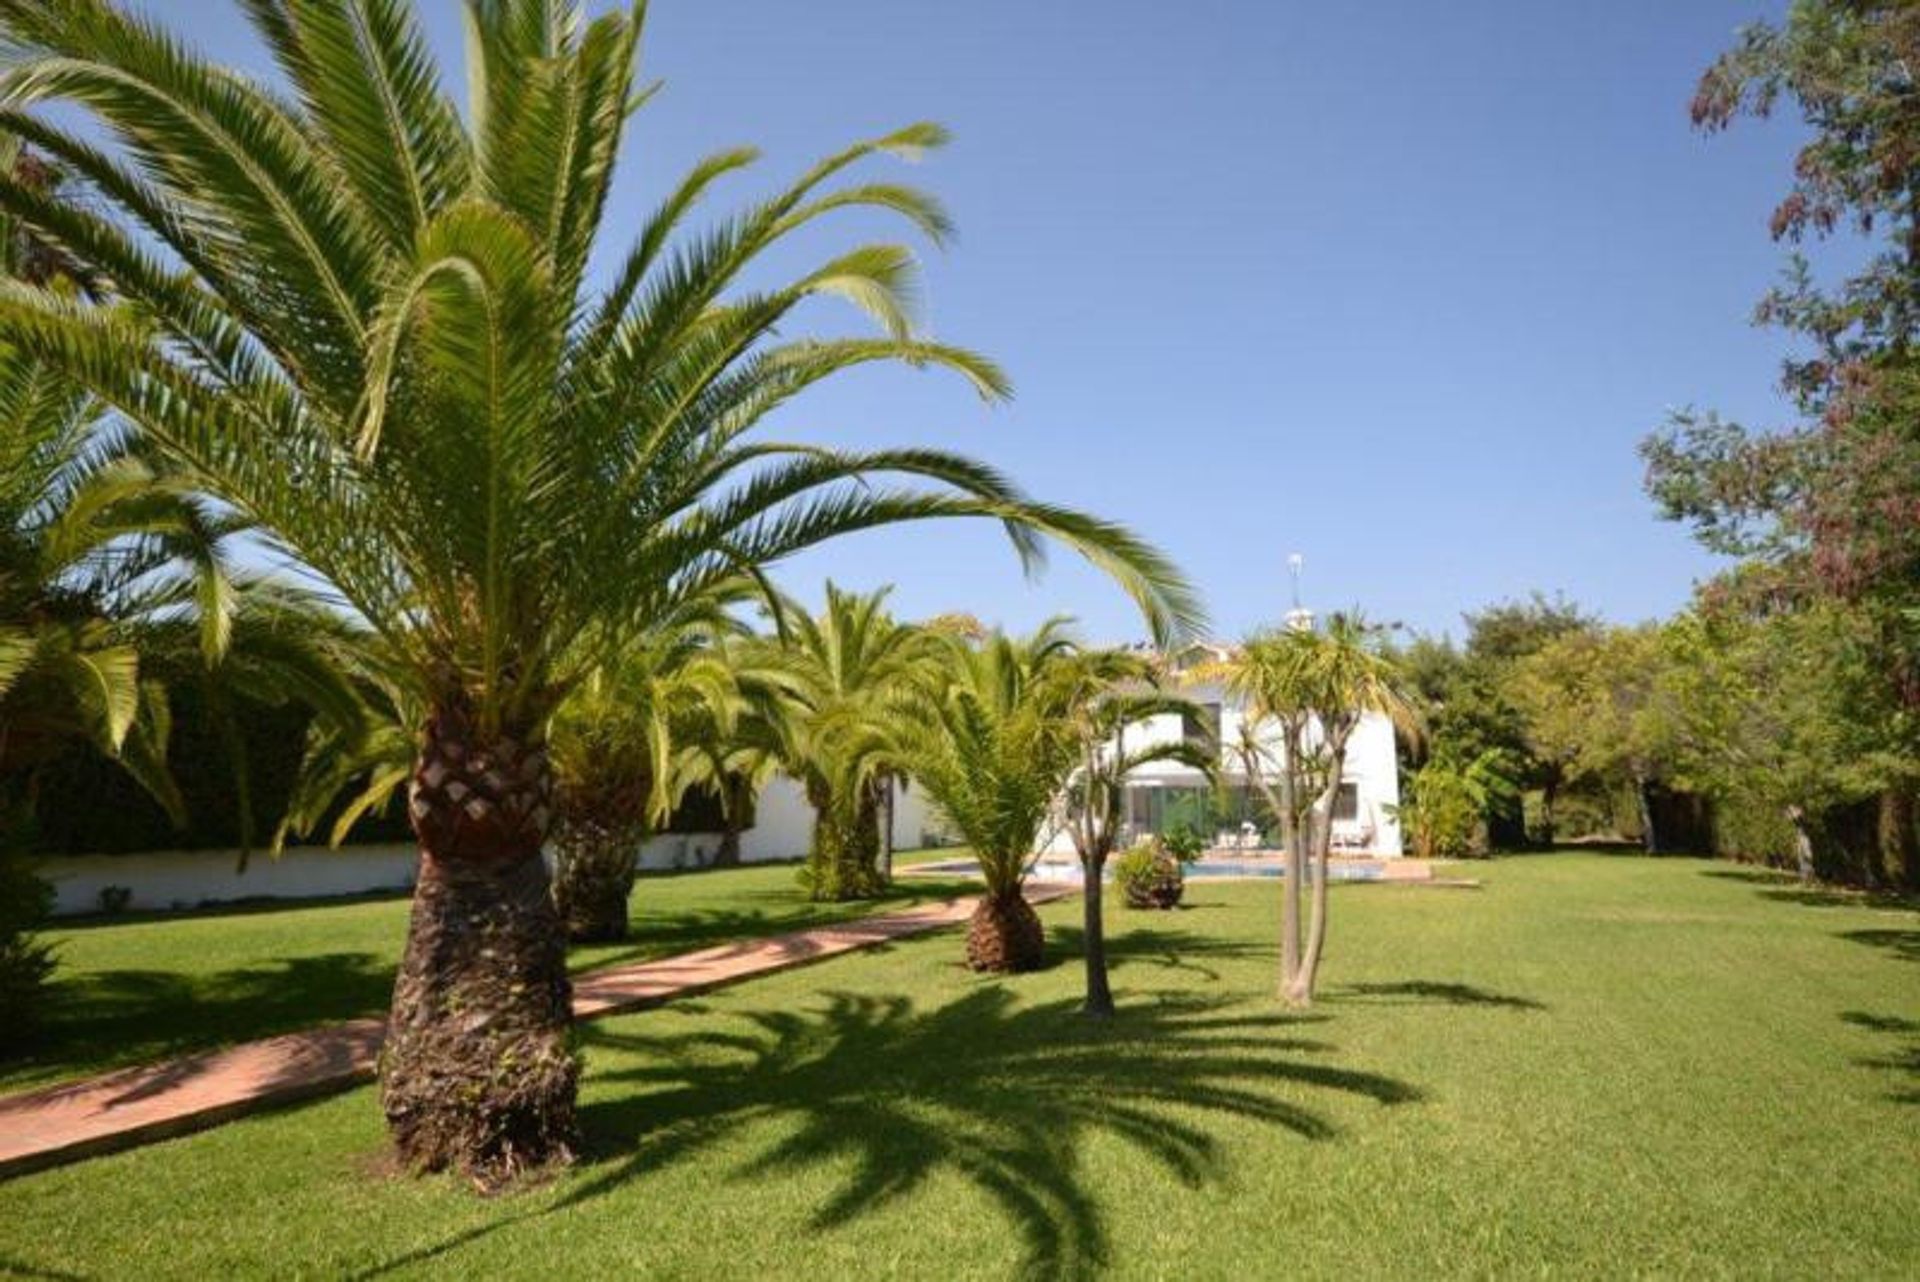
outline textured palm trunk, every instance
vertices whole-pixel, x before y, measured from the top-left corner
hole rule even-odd
[[[409,814],[422,849],[419,877],[380,1065],[383,1109],[400,1159],[412,1170],[457,1170],[490,1188],[529,1168],[570,1159],[575,1147],[578,1064],[569,1047],[570,997],[564,938],[541,851],[552,811],[552,773],[545,751],[530,734],[505,734],[482,741],[459,709],[440,708],[430,717],[410,789]]]
[[[982,898],[971,917],[966,947],[968,965],[977,972],[1014,973],[1037,970],[1044,960],[1044,930],[1038,917],[1017,886],[1009,892],[991,892]]]
[[[626,939],[629,929],[629,902],[636,877],[638,851],[645,838],[645,827],[619,825],[608,827],[595,824],[563,824],[555,834],[554,899],[570,940],[581,943],[616,942]]]
[[[810,897],[816,901],[844,901],[878,896],[883,887],[878,863],[879,851],[878,806],[872,790],[862,786],[851,800],[832,796],[825,788],[808,787],[816,813],[805,877]]]

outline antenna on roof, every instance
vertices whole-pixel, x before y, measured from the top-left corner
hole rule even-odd
[[[1292,605],[1286,616],[1286,625],[1291,631],[1312,631],[1314,624],[1314,613],[1302,606],[1300,585],[1304,564],[1304,556],[1296,551],[1288,556],[1288,567],[1291,579]]]

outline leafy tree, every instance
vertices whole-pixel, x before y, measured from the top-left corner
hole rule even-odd
[[[1764,611],[1823,598],[1849,601],[1869,620],[1882,683],[1913,725],[1920,725],[1920,521],[1920,242],[1920,103],[1912,69],[1920,63],[1920,11],[1900,0],[1797,0],[1782,22],[1753,24],[1703,75],[1691,109],[1697,128],[1718,133],[1744,116],[1768,117],[1789,102],[1810,129],[1794,165],[1792,185],[1771,216],[1772,234],[1795,247],[1783,282],[1763,298],[1755,318],[1792,334],[1796,350],[1783,362],[1783,383],[1801,418],[1783,431],[1757,431],[1708,413],[1682,412],[1643,444],[1650,492],[1667,518],[1689,522],[1704,545],[1745,562],[1715,590]],[[1881,798],[1887,873],[1920,879],[1920,837],[1913,784],[1896,782]],[[1845,230],[1867,240],[1875,252],[1845,255],[1846,273],[1823,284],[1800,246]],[[1920,761],[1920,730],[1904,752]]]
[[[1451,750],[1438,751],[1403,784],[1404,799],[1394,812],[1419,858],[1461,858],[1473,854],[1489,817],[1507,810],[1518,796],[1521,788],[1508,755],[1500,749],[1490,749],[1463,763]]]
[[[1175,632],[1197,617],[1192,596],[1166,561],[1117,526],[1029,499],[994,471],[945,452],[909,449],[850,454],[749,438],[766,414],[827,377],[880,360],[956,370],[991,400],[1007,392],[1001,372],[977,354],[916,338],[907,309],[913,258],[896,244],[855,247],[782,284],[755,273],[767,249],[839,210],[875,209],[941,240],[949,225],[937,202],[895,182],[841,183],[851,166],[876,154],[918,155],[946,138],[935,125],[915,125],[835,153],[774,194],[690,238],[688,215],[715,182],[754,160],[748,149],[715,154],[670,188],[598,291],[587,277],[627,122],[646,96],[637,78],[638,12],[585,17],[571,0],[469,0],[466,110],[445,92],[411,9],[396,0],[246,0],[247,16],[284,75],[285,91],[210,63],[145,16],[107,0],[0,0],[12,56],[0,78],[0,122],[90,184],[98,198],[86,209],[58,204],[16,178],[0,178],[0,209],[101,272],[119,303],[91,309],[20,287],[0,292],[0,337],[102,399],[338,599],[384,647],[383,670],[422,717],[407,807],[424,855],[382,1060],[382,1103],[401,1158],[411,1168],[458,1167],[486,1185],[573,1149],[576,1085],[564,943],[540,851],[555,812],[545,728],[556,707],[633,632],[728,579],[845,532],[931,516],[982,516],[1005,521],[1026,556],[1051,534],[1090,556],[1133,593],[1158,631]],[[881,337],[830,341],[778,337],[810,298],[847,298],[877,319]],[[99,132],[34,109],[47,102],[80,109]],[[891,472],[933,488],[895,488],[878,479]]]
[[[1641,837],[1650,854],[1660,849],[1651,794],[1667,759],[1665,705],[1657,696],[1663,659],[1657,627],[1615,628],[1569,633],[1526,658],[1514,670],[1511,695],[1526,719],[1528,737],[1565,777],[1590,779],[1606,785],[1625,783],[1637,799]]]
[[[1768,616],[1698,611],[1679,616],[1659,638],[1668,657],[1658,676],[1676,748],[1676,764],[1688,781],[1734,807],[1784,819],[1792,838],[1793,862],[1804,880],[1817,872],[1814,833],[1817,817],[1838,806],[1878,794],[1908,765],[1900,751],[1901,733],[1895,722],[1860,716],[1863,699],[1876,685],[1874,640],[1858,614],[1842,607],[1825,605]]]
[[[884,607],[889,588],[865,594],[848,592],[828,582],[823,609],[817,616],[792,603],[776,612],[777,635],[761,644],[754,661],[770,675],[781,698],[765,707],[774,716],[780,757],[787,771],[799,781],[816,816],[802,881],[816,900],[856,899],[874,895],[883,888],[880,829],[891,731],[902,710],[902,696],[944,654],[935,633],[896,620]]]
[[[1223,662],[1197,670],[1199,679],[1219,678],[1246,710],[1237,749],[1250,784],[1261,788],[1282,824],[1287,863],[1283,892],[1280,993],[1290,1005],[1311,1006],[1326,936],[1333,816],[1351,735],[1367,713],[1385,713],[1410,734],[1417,721],[1393,659],[1383,648],[1378,630],[1356,615],[1335,614],[1323,629],[1295,628],[1256,635]],[[1304,885],[1312,868],[1311,911],[1303,913]]]
[[[658,624],[611,665],[594,673],[570,693],[554,717],[550,741],[556,781],[556,817],[553,835],[555,900],[570,938],[581,943],[624,940],[640,850],[649,834],[666,821],[697,775],[698,739],[726,735],[738,698],[733,675],[715,635],[727,628],[727,619],[704,610],[687,619]]]
[[[1157,664],[1137,652],[1092,649],[1054,662],[1061,705],[1056,714],[1068,722],[1075,750],[1067,775],[1056,782],[1064,823],[1082,867],[1086,1014],[1102,1018],[1114,1013],[1104,942],[1104,873],[1116,848],[1124,818],[1126,780],[1133,771],[1156,762],[1178,762],[1213,777],[1218,751],[1184,739],[1156,740],[1130,729],[1159,714],[1192,711],[1191,702],[1160,689]]]

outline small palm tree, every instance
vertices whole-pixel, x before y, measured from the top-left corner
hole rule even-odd
[[[1322,630],[1299,626],[1255,636],[1224,661],[1194,670],[1195,679],[1219,679],[1245,710],[1238,750],[1250,785],[1261,788],[1282,823],[1287,862],[1283,891],[1280,993],[1289,1005],[1310,1006],[1325,943],[1333,814],[1352,733],[1367,713],[1384,713],[1413,733],[1412,703],[1400,687],[1398,670],[1379,645],[1379,632],[1356,614],[1335,614]],[[1306,881],[1312,880],[1311,911],[1302,913]]]
[[[728,627],[727,617],[704,611],[678,626],[657,628],[608,668],[593,674],[570,694],[554,718],[550,741],[556,777],[557,817],[553,834],[555,900],[571,938],[577,942],[615,942],[627,936],[629,903],[641,847],[649,833],[667,820],[698,773],[689,759],[701,751],[694,740],[727,735],[738,698],[732,673],[716,640]]]
[[[912,697],[895,723],[889,753],[900,769],[917,781],[973,850],[987,889],[970,922],[967,959],[975,970],[1018,972],[1039,967],[1045,941],[1041,923],[1021,891],[1028,868],[1045,839],[1057,796],[1080,758],[1082,745],[1074,718],[1086,687],[1079,648],[1060,619],[1021,639],[995,633],[978,643],[948,633],[942,639],[947,659]]]
[[[899,245],[861,245],[779,285],[753,273],[768,249],[841,209],[878,209],[939,241],[949,221],[930,197],[894,182],[836,183],[863,158],[924,153],[946,135],[918,124],[835,153],[773,196],[688,237],[688,214],[717,181],[755,159],[746,149],[711,156],[667,192],[600,289],[587,278],[627,123],[646,95],[637,78],[639,12],[585,17],[574,0],[466,0],[469,97],[464,110],[444,89],[412,10],[398,0],[245,0],[245,12],[288,84],[285,91],[205,60],[143,14],[109,0],[0,0],[10,56],[0,82],[0,122],[88,182],[99,208],[66,207],[19,181],[0,179],[0,209],[100,270],[120,305],[86,309],[18,287],[0,293],[0,335],[114,407],[335,596],[390,652],[389,674],[421,717],[407,805],[424,855],[382,1060],[382,1103],[402,1161],[415,1168],[459,1167],[484,1184],[572,1151],[577,1077],[563,939],[540,852],[555,812],[545,728],[556,707],[636,631],[728,579],[840,534],[897,521],[964,514],[1006,521],[1024,555],[1054,535],[1109,569],[1163,631],[1192,621],[1195,603],[1170,564],[1119,527],[1029,499],[991,469],[937,450],[849,454],[748,437],[770,411],[841,370],[890,360],[957,371],[990,400],[1006,395],[1005,378],[983,357],[917,337],[907,308],[913,257]],[[853,301],[880,323],[873,339],[780,339],[805,303],[825,295]],[[43,102],[81,108],[109,142],[33,109]],[[876,485],[889,472],[935,488]]]
[[[828,582],[823,609],[817,616],[790,602],[776,612],[777,634],[758,647],[758,663],[784,697],[779,724],[782,762],[802,786],[816,817],[802,881],[817,901],[870,897],[883,889],[880,830],[890,730],[901,710],[901,695],[926,677],[945,652],[934,632],[897,621],[885,608],[888,589],[863,594],[845,591]]]

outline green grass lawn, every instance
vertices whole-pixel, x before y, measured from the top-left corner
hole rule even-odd
[[[59,959],[45,1031],[29,1055],[0,1062],[0,1092],[29,1088],[113,1067],[383,1011],[407,929],[408,899],[392,896],[350,901],[102,919],[46,931]],[[623,945],[579,947],[571,955],[576,970],[638,960],[789,930],[963,893],[968,884],[956,879],[909,878],[879,903],[809,904],[799,896],[793,865],[763,865],[719,871],[651,874],[641,877],[632,896],[633,937]]]
[[[960,966],[957,932],[923,937],[584,1028],[586,1160],[544,1185],[485,1200],[447,1179],[386,1178],[375,1096],[370,1088],[204,1134],[9,1182],[0,1193],[0,1267],[43,1276],[245,1277],[1065,1277],[1226,1278],[1472,1275],[1915,1276],[1920,1254],[1920,916],[1695,861],[1561,854],[1480,867],[1484,889],[1338,886],[1322,1006],[1288,1015],[1270,998],[1276,886],[1196,882],[1181,912],[1112,915],[1120,1017],[1107,1027],[1077,1017],[1076,902],[1046,908],[1056,965],[1037,976],[981,979]]]

